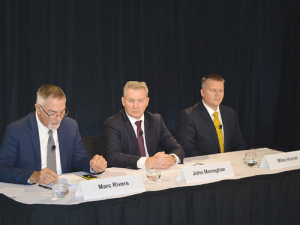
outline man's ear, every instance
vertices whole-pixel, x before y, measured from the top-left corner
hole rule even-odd
[[[201,96],[203,96],[203,89],[201,87],[200,92]]]
[[[36,103],[35,106],[35,108],[38,114],[40,114],[40,112],[41,108],[39,104]]]
[[[123,106],[125,105],[125,98],[123,97],[121,97],[121,101]]]

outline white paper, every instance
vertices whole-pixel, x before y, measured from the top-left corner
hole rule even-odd
[[[143,192],[145,191],[144,183],[140,174],[134,174],[136,175],[131,175],[109,178],[84,181],[80,182],[75,195],[78,196],[83,195],[85,200],[89,200],[99,198],[103,198],[127,194]]]
[[[296,166],[300,165],[300,151],[298,150],[299,151],[287,152],[289,153],[284,153],[269,155],[264,156],[264,157],[260,165],[261,168],[270,168],[271,170],[275,169],[288,168],[286,167]]]
[[[231,165],[229,161],[225,162],[217,163],[202,165],[201,165],[186,167],[182,168],[177,178],[178,181],[184,181],[184,179],[187,183],[191,183],[205,181],[217,179],[222,179],[230,177],[233,177],[234,175]]]

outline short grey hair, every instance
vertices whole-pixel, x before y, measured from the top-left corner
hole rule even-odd
[[[211,79],[210,80],[220,81],[224,83],[225,83],[225,81],[220,75],[216,74],[210,74],[202,78],[201,83],[201,87],[203,90],[207,81],[207,80]]]
[[[128,81],[124,87],[123,90],[123,96],[124,98],[128,89],[144,89],[146,93],[147,97],[148,97],[149,90],[145,82],[132,81]]]
[[[46,101],[48,97],[57,98],[62,99],[60,98],[64,98],[66,102],[66,98],[65,94],[61,88],[55,85],[49,84],[45,84],[40,87],[37,92],[37,99],[36,101],[38,105],[44,106]]]

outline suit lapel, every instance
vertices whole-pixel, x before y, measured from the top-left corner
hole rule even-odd
[[[225,138],[226,130],[227,127],[228,129],[228,116],[222,105],[219,106],[222,119],[223,130],[224,132],[223,131],[224,147],[224,152],[228,151],[227,150],[227,146],[228,146],[227,142],[227,138]]]
[[[204,106],[202,102],[202,100],[199,104],[199,109],[202,116],[207,124],[207,125],[209,128],[215,143],[219,152],[220,152],[220,147],[218,138],[217,134],[216,129],[212,120],[212,119],[207,110]]]
[[[153,143],[154,143],[152,140],[154,135],[153,134],[153,130],[152,128],[153,124],[149,116],[145,110],[144,117],[144,121],[145,137],[147,149],[149,156],[153,156],[156,152],[153,152],[153,149],[156,149],[153,147]]]
[[[66,140],[65,135],[66,130],[65,129],[63,121],[62,121],[59,128],[58,127],[57,132],[59,144],[60,157],[61,163],[62,173],[65,173],[67,165],[67,148],[68,150],[67,142],[71,143],[70,142],[70,140]]]
[[[36,118],[36,114],[34,113],[33,112],[30,116],[29,121],[30,119],[30,125],[31,129],[30,134],[32,144],[35,152],[36,160],[36,169],[37,171],[41,170],[41,155],[40,144],[39,135]]]

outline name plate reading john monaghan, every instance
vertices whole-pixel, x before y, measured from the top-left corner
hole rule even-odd
[[[282,153],[270,155],[265,155],[260,165],[260,167],[265,168],[270,168],[271,170],[275,169],[279,169],[294,166],[299,166],[300,164],[300,150],[296,151],[286,153]]]
[[[80,182],[77,191],[75,195],[78,196],[83,195],[84,200],[92,200],[92,199],[108,197],[121,195],[128,194],[144,192],[145,190],[144,184],[142,178],[140,174],[130,175],[110,178],[100,179],[85,181]]]
[[[217,179],[222,179],[230,177],[233,177],[234,175],[231,165],[229,161],[225,161],[227,162],[216,163],[204,165],[200,165],[187,167],[182,168],[176,180],[180,181],[184,181],[184,179],[187,183],[191,183],[205,181]]]

